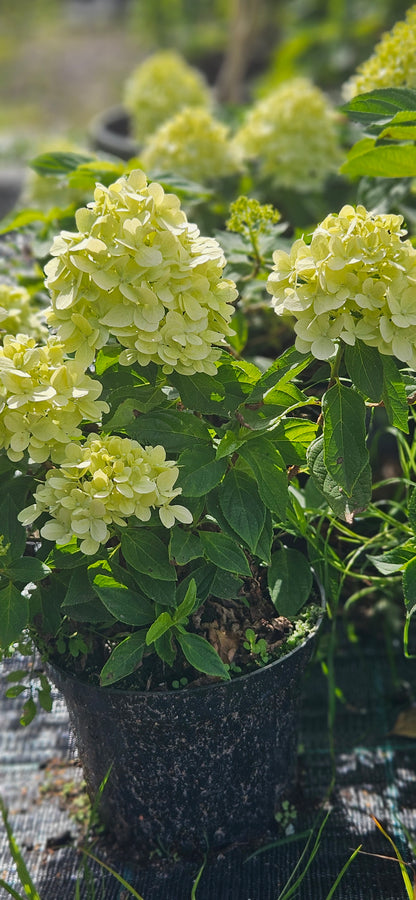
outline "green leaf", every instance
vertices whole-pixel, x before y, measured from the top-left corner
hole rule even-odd
[[[234,335],[229,336],[227,340],[237,354],[240,354],[247,342],[248,338],[248,330],[247,317],[241,310],[237,310],[233,315],[230,325],[234,331]]]
[[[245,555],[241,548],[228,536],[222,533],[201,531],[200,536],[201,542],[205,553],[208,559],[221,569],[237,574],[251,576],[251,572]]]
[[[374,402],[380,402],[383,390],[383,365],[380,352],[376,348],[368,346],[358,339],[353,346],[346,345],[345,352],[345,359],[347,370],[352,382],[364,397]]]
[[[197,670],[214,677],[219,677],[225,680],[230,680],[230,676],[224,664],[215,650],[212,645],[201,636],[191,633],[177,633],[177,640],[187,661]]]
[[[120,346],[118,345],[111,345],[105,346],[97,353],[94,364],[96,374],[99,376],[103,375],[105,371],[117,364],[120,353]]]
[[[311,362],[313,358],[309,355],[302,354],[292,346],[282,354],[258,380],[253,390],[245,402],[252,404],[260,402],[269,391],[276,385],[282,386],[302,372]]]
[[[394,574],[402,570],[408,562],[416,556],[416,545],[414,541],[410,541],[379,556],[367,555],[367,558],[382,575],[389,575]]]
[[[148,646],[157,640],[170,629],[175,625],[174,621],[168,612],[162,612],[149,628],[146,635],[146,645]]]
[[[239,452],[241,456],[250,467],[257,482],[260,498],[269,510],[277,514],[281,521],[285,521],[288,498],[288,483],[285,463],[275,445],[265,436],[256,436],[241,446]]]
[[[10,231],[17,230],[36,221],[40,221],[45,222],[47,218],[44,211],[32,209],[26,209],[14,214],[10,214],[1,221],[0,234],[6,233]]]
[[[23,706],[22,714],[19,721],[22,726],[26,727],[32,722],[36,715],[37,709],[35,701],[30,697]],[[31,895],[29,893],[29,898]]]
[[[271,559],[271,549],[274,535],[272,517],[270,512],[267,508],[266,513],[264,526],[261,533],[255,550],[255,554],[261,561],[267,565],[270,565]]]
[[[103,604],[91,584],[88,577],[88,571],[77,567],[72,574],[70,578],[64,600],[61,605],[62,614],[67,615],[76,621],[87,622],[94,624],[103,623],[107,621],[114,621],[109,616],[108,610]]]
[[[191,413],[167,409],[169,410],[158,410],[157,415],[153,413],[147,413],[136,418],[133,425],[129,426],[129,435],[144,444],[162,444],[168,453],[174,453],[189,449],[194,448],[196,443],[210,444],[211,438],[207,426],[198,418]]]
[[[179,565],[185,565],[192,560],[202,556],[203,552],[198,535],[184,529],[178,526],[172,528],[169,550],[171,558]]]
[[[360,176],[393,178],[414,177],[416,173],[416,147],[409,144],[389,145],[376,145],[374,140],[366,138],[356,144],[348,154],[346,162],[340,167],[340,172],[351,177]]]
[[[90,154],[86,154],[61,151],[57,151],[40,154],[28,163],[39,175],[53,175],[66,174],[78,168],[78,166],[95,161],[95,157]]]
[[[107,686],[124,678],[133,673],[141,661],[146,645],[145,637],[146,635],[146,630],[140,630],[130,635],[115,647],[106,663],[102,669],[100,675],[100,682],[101,686]]]
[[[403,581],[404,599],[407,613],[412,616],[416,608],[416,556],[406,563],[403,572]]]
[[[243,585],[243,581],[227,572],[206,561],[203,564],[193,569],[187,577],[179,584],[177,594],[178,600],[184,597],[187,589],[191,580],[195,579],[197,590],[197,595],[200,603],[204,602],[209,595],[219,599],[236,599]]]
[[[126,561],[136,570],[156,580],[165,581],[176,581],[176,572],[174,566],[170,564],[167,546],[154,534],[148,530],[138,528],[124,531],[121,537],[121,550]]]
[[[335,514],[349,523],[353,522],[356,513],[361,512],[366,509],[371,499],[372,489],[372,477],[371,468],[369,462],[363,469],[355,485],[351,495],[347,496],[345,492],[334,479],[327,469],[324,458],[324,440],[322,434],[311,444],[307,456],[309,467],[314,483],[322,493]]]
[[[196,446],[192,449],[186,450],[179,456],[178,463],[180,470],[180,485],[182,489],[183,498],[188,496],[195,497],[204,496],[220,482],[227,468],[227,459],[216,460],[215,455],[215,450],[210,446]]]
[[[131,574],[136,574],[136,582],[141,590],[148,598],[161,605],[166,606],[176,606],[176,583],[171,581],[161,580],[147,576],[141,573],[134,573],[131,569]]]
[[[11,827],[8,820],[8,812],[1,798],[0,799],[0,810],[6,833],[11,857],[14,862],[20,882],[24,889],[24,893],[25,900],[41,900],[40,896],[37,891],[25,863],[19,847],[16,841]],[[23,900],[22,896],[16,892],[10,891],[11,896],[19,900]],[[8,885],[1,881],[0,884],[8,890]]]
[[[18,589],[10,582],[7,586],[0,591],[0,647],[5,648],[20,637],[21,633],[28,623],[29,615],[29,606],[28,599],[22,595]]]
[[[265,507],[260,498],[256,481],[245,473],[233,467],[227,472],[218,495],[219,502],[223,515],[236,533],[250,549],[254,553],[265,523]]]
[[[154,641],[154,647],[155,651],[162,661],[172,668],[177,654],[176,646],[172,639],[174,633],[167,631]]]
[[[0,506],[0,534],[2,534],[4,539],[4,546],[10,545],[5,555],[1,557],[0,562],[4,563],[5,565],[16,561],[22,557],[26,543],[26,529],[20,523],[17,518],[19,509],[8,494]]]
[[[180,395],[181,400],[184,406],[191,410],[196,410],[204,414],[224,414],[224,409],[221,402],[225,396],[225,392],[224,387],[219,380],[217,376],[212,376],[202,373],[198,373],[192,376],[175,374],[169,375],[169,380],[177,389]]]
[[[338,486],[351,498],[355,484],[369,464],[369,454],[366,445],[365,417],[366,412],[363,398],[351,388],[345,386],[338,382],[324,394],[322,401],[324,448],[324,460],[326,468]]]
[[[41,580],[49,575],[51,570],[47,565],[40,560],[34,557],[21,557],[21,559],[7,566],[7,575],[12,581],[27,584],[30,582],[34,582]],[[0,562],[1,565],[1,557]]]
[[[414,487],[408,504],[408,513],[409,523],[414,532],[416,533],[416,490]]]
[[[312,589],[313,577],[309,561],[302,553],[295,549],[283,547],[273,553],[270,566],[267,573],[269,590],[272,601],[278,613],[290,619],[296,616],[309,598]]]
[[[179,623],[190,616],[194,610],[197,604],[197,593],[195,580],[191,578],[184,598],[175,612],[173,619],[174,623]]]
[[[154,604],[150,603],[146,598],[137,591],[133,591],[124,585],[117,582],[112,576],[102,571],[95,571],[98,564],[89,567],[89,576],[92,580],[93,587],[104,605],[115,619],[124,623],[137,626],[146,625],[154,620]]]
[[[365,125],[376,123],[383,124],[395,117],[398,112],[403,111],[416,110],[416,92],[408,88],[380,88],[357,96],[341,107],[342,111],[346,112],[350,118]]]
[[[382,355],[383,373],[384,377],[382,398],[389,421],[392,425],[405,433],[409,433],[408,419],[409,415],[406,391],[406,387],[396,363],[391,356]]]
[[[281,455],[284,465],[288,466],[293,465],[304,465],[306,461],[306,453],[308,448],[316,436],[318,426],[316,422],[305,419],[290,417],[281,421],[267,436]]]

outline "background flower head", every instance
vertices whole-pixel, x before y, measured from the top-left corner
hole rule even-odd
[[[261,177],[270,177],[275,185],[305,191],[320,188],[330,173],[337,171],[342,159],[336,124],[337,115],[325,95],[306,78],[296,78],[281,84],[278,88],[254,105],[249,111],[245,121],[235,137],[235,142],[247,159],[257,160]]]
[[[416,6],[411,6],[407,12],[405,20],[398,21],[390,31],[383,34],[372,55],[365,61],[358,66],[357,71],[346,83],[343,88],[343,96],[348,100],[359,94],[381,88],[394,87],[416,88]]]
[[[29,293],[26,288],[16,285],[4,283],[0,283],[0,342],[3,334],[12,334],[25,333],[37,339],[45,338],[48,332],[43,322],[44,317],[39,309],[33,302]]]

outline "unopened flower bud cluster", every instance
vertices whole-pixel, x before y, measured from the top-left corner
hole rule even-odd
[[[37,487],[34,504],[19,513],[19,520],[28,525],[46,510],[52,517],[41,529],[41,535],[60,544],[68,543],[73,536],[81,540],[80,551],[87,555],[95,554],[110,538],[109,525],[124,526],[131,515],[144,522],[150,519],[152,509],[157,508],[162,524],[169,528],[177,520],[184,523],[192,523],[192,515],[184,506],[170,503],[182,490],[174,487],[180,470],[172,461],[167,460],[164,448],[160,446],[144,448],[136,441],[116,436],[101,437],[91,434],[84,444],[71,443],[66,446],[64,456],[59,469],[48,470],[45,483]]]
[[[77,232],[62,232],[54,241],[51,251],[53,258],[46,266],[46,284],[51,293],[52,307],[48,315],[49,324],[55,328],[68,353],[74,353],[87,367],[93,360],[96,352],[112,335],[126,350],[120,355],[120,363],[128,365],[136,361],[142,366],[155,361],[167,375],[173,371],[188,375],[201,371],[214,376],[221,351],[216,345],[233,333],[229,325],[237,292],[233,282],[222,278],[225,258],[216,239],[202,237],[196,225],[189,223],[177,197],[166,193],[159,183],[148,183],[143,171],[135,170],[126,178],[121,178],[109,187],[97,186],[93,203],[76,213]]]
[[[82,421],[99,422],[103,412],[109,411],[106,402],[98,400],[103,386],[84,372],[84,368],[73,359],[67,359],[61,344],[55,337],[50,337],[44,345],[37,345],[35,339],[23,334],[5,336],[3,344],[0,348],[0,447],[5,449],[12,462],[22,460],[26,449],[34,462],[43,462],[50,457],[55,461],[59,461],[63,449],[69,440],[82,437],[82,432],[78,427]]]
[[[371,214],[362,205],[355,208],[346,204],[339,213],[329,215],[313,232],[310,244],[301,239],[295,241],[289,254],[281,250],[274,251],[274,268],[268,279],[267,288],[273,297],[272,303],[277,315],[295,315],[296,348],[301,352],[311,352],[317,359],[327,359],[335,353],[339,340],[353,346],[357,338],[369,345],[378,348],[381,353],[394,356],[412,367],[416,368],[416,251],[409,240],[404,240],[403,218],[398,215]]]

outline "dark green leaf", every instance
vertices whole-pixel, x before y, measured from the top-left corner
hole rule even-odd
[[[170,551],[170,557],[179,565],[185,565],[192,560],[202,556],[203,552],[198,535],[184,529],[177,525],[171,530]]]
[[[157,414],[145,414],[136,418],[133,425],[129,429],[130,436],[144,444],[162,444],[168,453],[174,453],[188,449],[194,448],[196,443],[209,444],[211,440],[207,426],[198,418],[189,412],[169,409],[165,410],[158,410]]]
[[[214,677],[219,677],[225,680],[230,680],[230,676],[219,656],[213,647],[201,636],[191,633],[186,632],[177,634],[177,640],[187,661],[197,670]]]
[[[154,641],[154,647],[155,651],[162,661],[172,668],[177,654],[176,647],[172,639],[173,635],[171,631],[167,631]]]
[[[271,563],[267,573],[269,589],[272,601],[278,613],[290,619],[296,616],[307,601],[311,593],[313,578],[309,561],[302,553],[292,548],[283,547],[272,554]]]
[[[7,575],[12,581],[27,584],[30,582],[35,582],[44,578],[50,573],[49,567],[39,560],[34,557],[21,557],[21,559],[7,566]],[[1,556],[0,561],[1,564]]]
[[[405,605],[407,613],[411,615],[413,614],[416,608],[416,556],[405,565],[403,573],[403,585]]]
[[[242,580],[219,568],[208,562],[203,562],[205,563],[193,569],[189,575],[182,581],[178,587],[177,595],[179,602],[184,596],[191,580],[194,579],[197,587],[197,596],[200,603],[204,602],[209,595],[219,599],[233,599],[237,598],[243,584]]]
[[[195,497],[204,496],[220,482],[227,468],[227,459],[216,460],[214,449],[210,446],[202,446],[196,446],[192,449],[186,450],[179,456],[178,463],[180,467],[180,484],[184,497],[190,496]]]
[[[361,94],[355,97],[342,107],[342,110],[348,114],[350,118],[363,124],[384,123],[393,118],[399,111],[416,110],[416,92],[408,88],[382,88]]]
[[[352,382],[364,397],[374,402],[380,402],[383,390],[383,365],[380,352],[374,347],[370,347],[358,339],[353,346],[346,345],[345,352],[345,359],[347,370]]]
[[[273,526],[272,517],[270,512],[267,508],[266,513],[264,526],[261,533],[255,550],[255,554],[261,561],[267,565],[270,565],[271,559],[271,548],[273,540]]]
[[[354,487],[351,495],[347,496],[345,492],[329,473],[324,461],[324,445],[323,436],[319,436],[310,446],[307,456],[309,466],[313,480],[324,496],[335,514],[349,523],[353,522],[355,514],[366,509],[371,499],[372,487],[372,477],[371,468],[369,462],[363,469]]]
[[[279,452],[272,442],[264,436],[256,436],[241,446],[239,452],[242,457],[249,465],[257,482],[260,496],[267,508],[278,515],[281,521],[285,521],[288,498],[288,484],[286,468],[283,460]]]
[[[17,684],[7,689],[5,693],[6,698],[11,699],[17,698],[20,694],[27,690],[27,685],[21,684]]]
[[[293,345],[281,355],[259,379],[253,390],[245,402],[252,404],[260,402],[269,391],[276,385],[280,384],[281,388],[286,383],[299,374],[309,365],[312,360],[312,356],[299,353]]]
[[[62,613],[67,615],[76,621],[94,623],[102,623],[112,619],[107,609],[103,604],[89,581],[87,569],[82,569],[77,567],[71,575],[65,597],[61,607]]]
[[[409,523],[414,532],[416,533],[416,490],[414,487],[408,504],[408,513]]]
[[[222,533],[201,531],[200,537],[203,548],[207,558],[217,566],[225,571],[248,576],[252,575],[245,555],[241,548],[228,536]]]
[[[47,712],[51,712],[53,705],[53,699],[50,690],[44,690],[38,689],[37,694],[39,705]]]
[[[26,542],[26,529],[20,523],[17,518],[19,510],[9,494],[7,495],[0,506],[0,534],[3,535],[3,541],[4,547],[10,545],[6,553],[0,559],[5,565],[17,561],[23,554]]]
[[[184,598],[175,612],[173,619],[174,623],[180,623],[182,619],[186,619],[191,615],[195,608],[197,603],[197,593],[195,580],[191,578]]]
[[[230,524],[232,528],[254,554],[265,522],[265,507],[260,498],[256,481],[245,473],[233,467],[227,472],[218,495],[219,502],[223,515]]]
[[[234,313],[230,324],[234,331],[234,335],[228,337],[228,342],[239,355],[247,343],[248,335],[248,327],[246,315],[240,310],[239,310]]]
[[[415,541],[410,541],[379,556],[367,555],[367,558],[382,575],[389,575],[394,574],[402,570],[410,560],[416,557],[416,545]]]
[[[388,417],[390,423],[405,433],[409,432],[408,419],[408,406],[405,383],[402,378],[396,363],[391,356],[382,355],[382,361],[384,378],[382,398]]]
[[[5,648],[20,637],[21,633],[28,623],[29,613],[29,608],[28,599],[22,595],[18,589],[10,582],[7,586],[0,591],[0,647]]]
[[[366,444],[365,418],[366,414],[364,401],[362,397],[351,388],[337,382],[324,395],[322,400],[324,447],[324,458],[325,466],[335,482],[350,498],[355,486],[362,474],[369,464],[369,456]]]
[[[316,436],[317,428],[317,423],[306,419],[291,417],[281,421],[267,436],[281,455],[284,465],[288,466],[293,465],[304,465],[306,461],[306,451]]]
[[[170,380],[177,389],[180,395],[181,400],[185,407],[191,410],[196,410],[204,414],[224,414],[224,409],[221,402],[225,396],[225,392],[224,387],[219,380],[217,376],[210,376],[201,372],[191,376],[185,376],[175,373],[170,376]]]
[[[140,630],[130,635],[115,647],[106,663],[100,673],[100,684],[103,686],[109,685],[126,677],[132,673],[141,662],[146,645],[145,638],[146,634],[146,630]]]
[[[37,711],[36,704],[32,698],[29,698],[25,703],[23,707],[22,715],[20,719],[20,724],[25,727],[29,725],[33,720],[36,715]]]
[[[121,537],[121,547],[124,558],[136,570],[158,581],[176,581],[176,572],[174,566],[170,564],[167,546],[154,534],[149,530],[137,528],[124,531]]]
[[[138,592],[133,591],[124,585],[119,583],[110,575],[102,571],[96,571],[95,566],[89,566],[93,586],[101,601],[115,619],[124,623],[137,626],[146,625],[154,620],[154,605]]]

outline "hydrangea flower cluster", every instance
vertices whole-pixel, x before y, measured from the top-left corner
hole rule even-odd
[[[108,412],[108,404],[98,400],[103,386],[85,373],[83,368],[75,360],[66,358],[61,344],[51,336],[44,345],[37,345],[35,339],[23,334],[16,335],[6,335],[0,351],[0,447],[6,449],[8,457],[13,461],[20,461],[27,449],[33,462],[42,462],[51,457],[54,461],[58,461],[68,441],[83,436],[78,426],[82,421],[99,422],[103,412]]]
[[[145,169],[162,172],[174,171],[175,173],[203,183],[238,173],[242,167],[241,156],[236,145],[231,142],[228,128],[212,116],[208,109],[201,107],[189,107],[185,108],[164,123],[148,140],[141,155],[141,160]]]
[[[135,170],[126,178],[121,178],[109,187],[97,186],[93,202],[76,213],[77,233],[63,231],[54,241],[51,250],[52,259],[46,266],[46,284],[51,293],[52,307],[47,316],[49,324],[55,328],[68,353],[74,352],[85,367],[94,360],[95,350],[103,346],[111,334],[126,350],[120,354],[120,363],[127,365],[137,361],[144,367],[151,361],[161,365],[165,373],[193,374],[197,372],[216,374],[215,363],[221,352],[215,345],[233,333],[229,325],[237,292],[234,282],[221,278],[226,259],[216,239],[202,237],[196,225],[189,223],[177,197],[164,191],[157,182],[148,184],[143,172]]]
[[[252,107],[234,140],[246,158],[258,161],[260,176],[272,178],[274,185],[305,191],[319,188],[330,173],[337,170],[343,159],[337,135],[336,114],[324,94],[307,79],[297,78],[283,83],[275,90]]]
[[[350,100],[356,95],[381,88],[394,87],[416,88],[416,4],[407,11],[405,20],[398,21],[390,31],[383,34],[371,57],[358,66],[356,74],[351,77],[343,87],[343,94],[346,100]]]
[[[152,509],[158,508],[161,522],[169,529],[176,521],[192,523],[192,516],[187,508],[170,502],[182,491],[174,486],[180,471],[174,462],[166,459],[165,449],[161,445],[143,447],[136,441],[117,436],[99,437],[91,433],[84,444],[70,443],[66,448],[60,468],[47,471],[45,483],[38,486],[34,495],[35,503],[22,511],[18,518],[24,524],[30,524],[45,510],[53,517],[41,528],[41,535],[62,545],[68,543],[73,536],[81,539],[80,550],[87,555],[94,555],[110,538],[109,526],[113,524],[123,527],[127,525],[127,517],[134,516],[144,523],[150,519]]]
[[[412,367],[416,368],[416,251],[409,240],[403,240],[402,215],[371,214],[362,205],[355,208],[346,204],[339,213],[329,215],[314,231],[309,246],[302,238],[294,242],[290,254],[280,250],[275,251],[273,270],[268,279],[267,289],[273,296],[273,307],[278,315],[295,315],[296,348],[301,352],[311,352],[318,360],[333,356],[339,340],[351,345],[358,339],[388,355],[393,355]]]
[[[33,337],[40,339],[44,338],[47,334],[47,330],[42,322],[42,316],[39,310],[33,304],[29,293],[26,288],[5,283],[0,283],[0,341],[1,339],[1,334],[12,334],[16,335],[21,332],[29,334]]]
[[[202,74],[196,69],[188,65],[181,55],[173,51],[162,51],[152,55],[134,70],[126,82],[124,92],[124,105],[131,115],[134,132],[140,145],[164,122],[185,106],[209,106],[211,101],[209,89]]]

